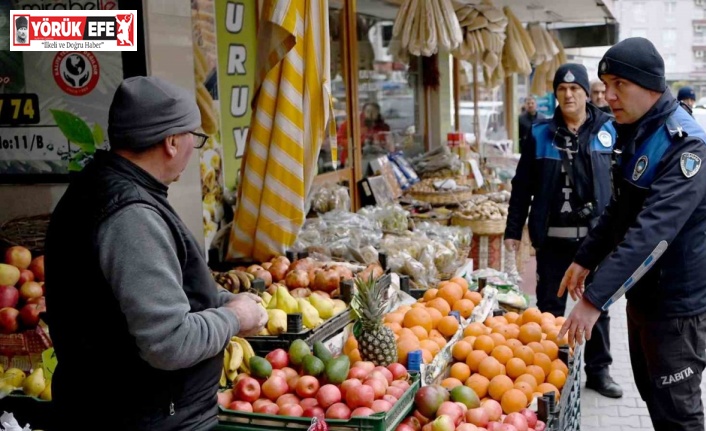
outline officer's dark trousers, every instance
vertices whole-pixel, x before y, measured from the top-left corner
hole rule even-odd
[[[543,246],[536,251],[537,273],[537,307],[543,312],[549,312],[556,316],[564,316],[568,294],[567,292],[561,297],[557,297],[558,290],[563,276],[570,265],[580,245],[580,241],[554,238],[548,238]],[[610,350],[610,339],[609,335],[610,319],[607,311],[602,313],[592,330],[591,339],[587,342],[585,350],[585,371],[588,376],[599,376],[608,372],[608,368],[612,361]],[[592,273],[586,281],[587,287],[592,277]]]
[[[655,431],[704,431],[704,407],[702,403],[700,385],[704,368],[706,364],[706,313],[697,316],[657,320],[657,316],[647,315],[631,305],[628,300],[627,311],[630,355],[635,382],[641,397],[647,405]]]

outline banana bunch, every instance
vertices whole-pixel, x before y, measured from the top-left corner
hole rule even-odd
[[[211,271],[212,276],[218,285],[233,293],[246,292],[251,288],[251,283],[254,279],[254,275],[243,271],[231,270],[227,272],[221,272]]]
[[[255,356],[255,352],[249,343],[245,339],[235,336],[230,339],[230,341],[224,352],[223,365],[223,369],[220,381],[220,386],[225,387],[229,382],[233,382],[239,373],[250,373],[249,361],[251,357]]]

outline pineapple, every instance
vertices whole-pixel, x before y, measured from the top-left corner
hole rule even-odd
[[[384,366],[397,362],[397,348],[393,330],[383,325],[383,318],[390,305],[390,296],[388,292],[389,283],[379,283],[379,279],[375,279],[371,273],[367,280],[356,278],[356,285],[357,291],[352,300],[352,307],[361,323],[362,330],[358,339],[360,355],[363,360]]]

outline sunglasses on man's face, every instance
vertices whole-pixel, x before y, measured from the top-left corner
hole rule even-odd
[[[194,146],[195,149],[201,149],[206,143],[209,137],[210,136],[201,133],[195,132],[189,132],[196,137],[195,141],[196,143]]]

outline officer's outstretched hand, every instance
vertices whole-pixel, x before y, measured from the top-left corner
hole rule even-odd
[[[561,328],[556,339],[562,339],[564,335],[568,333],[568,344],[573,347],[575,341],[580,344],[585,340],[590,340],[592,329],[602,312],[583,297],[577,303]]]
[[[573,300],[576,301],[582,298],[585,287],[584,282],[591,271],[574,262],[570,266],[567,270],[561,282],[557,296],[562,297],[567,289]]]

